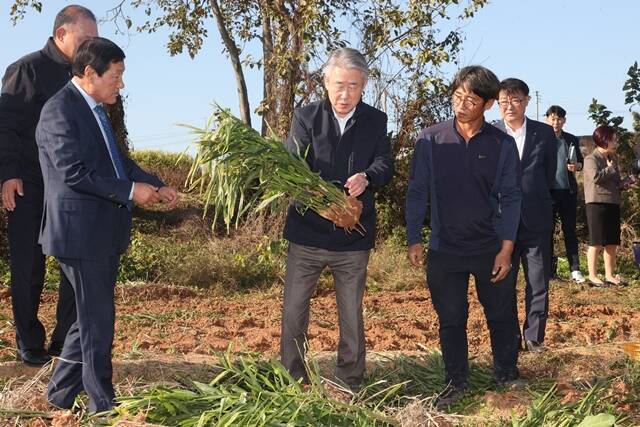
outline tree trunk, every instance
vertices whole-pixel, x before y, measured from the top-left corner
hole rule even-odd
[[[275,87],[276,76],[271,72],[273,60],[273,32],[271,20],[268,10],[268,6],[265,1],[262,1],[260,7],[263,33],[262,35],[263,57],[263,100],[260,107],[262,118],[262,122],[261,135],[266,136],[270,131],[275,129],[275,116],[276,108],[273,95]]]
[[[213,14],[217,24],[220,35],[229,55],[235,75],[239,101],[240,115],[242,120],[247,126],[251,126],[251,113],[245,79],[240,58],[240,53],[235,42],[226,26],[224,17],[219,7],[217,0],[209,0]]]

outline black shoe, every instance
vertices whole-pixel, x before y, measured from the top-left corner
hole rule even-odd
[[[349,390],[354,394],[358,394],[362,389],[363,387],[362,383],[358,383],[360,384],[350,385],[348,385]]]
[[[44,349],[28,350],[21,350],[21,348],[18,352],[18,358],[24,363],[29,366],[39,367],[44,365],[51,360],[51,358]]]
[[[525,343],[525,350],[534,353],[539,353],[545,350],[543,344],[535,341],[530,340],[526,340]]]
[[[441,410],[454,404],[460,401],[464,397],[466,390],[466,385],[460,386],[455,386],[449,385],[444,391],[437,399],[435,404],[437,409]]]
[[[47,350],[48,355],[52,357],[56,357],[60,356],[62,351],[63,345],[62,343],[54,342],[52,340],[52,343],[51,341]]]
[[[516,367],[516,369],[505,372],[498,372],[494,373],[494,378],[497,385],[502,387],[506,387],[512,389],[521,389],[526,385],[526,381],[521,378],[518,371]]]

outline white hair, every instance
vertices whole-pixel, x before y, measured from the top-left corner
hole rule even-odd
[[[334,67],[338,67],[346,69],[359,69],[363,74],[365,81],[368,79],[369,73],[369,68],[365,57],[356,49],[344,47],[334,50],[331,54],[323,68],[323,76],[326,78],[329,73]]]

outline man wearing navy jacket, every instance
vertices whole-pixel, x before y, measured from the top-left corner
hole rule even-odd
[[[552,228],[552,201],[550,192],[556,171],[556,139],[553,129],[548,125],[525,117],[525,111],[529,101],[529,88],[523,80],[511,78],[501,81],[498,103],[503,119],[495,125],[515,139],[520,162],[522,189],[522,205],[519,228],[513,256],[513,269],[509,278],[515,288],[520,263],[522,264],[526,284],[525,291],[525,318],[523,328],[524,346],[527,351],[542,352],[549,306],[548,290],[550,275],[550,236]]]
[[[44,210],[40,238],[44,253],[56,257],[63,272],[73,287],[78,318],[70,328],[47,390],[47,400],[56,407],[70,409],[80,391],[85,390],[90,398],[89,412],[99,412],[111,409],[114,404],[111,357],[115,317],[114,290],[120,256],[126,249],[130,241],[132,204],[150,206],[161,201],[174,208],[178,200],[177,190],[166,186],[156,177],[145,172],[119,150],[112,127],[103,105],[115,103],[119,92],[123,88],[124,52],[110,40],[98,37],[82,42],[73,61],[74,78],[44,105],[36,131],[36,138],[45,186]]]
[[[498,94],[499,82],[494,73],[482,66],[468,66],[457,73],[452,84],[452,101],[455,118],[427,128],[420,133],[416,143],[406,200],[406,215],[409,259],[412,265],[422,267],[424,260],[421,232],[426,212],[430,206],[431,216],[427,261],[427,284],[439,322],[440,343],[445,366],[446,381],[449,385],[438,402],[439,406],[449,405],[461,399],[468,385],[468,345],[466,331],[468,312],[468,284],[470,275],[474,276],[478,299],[483,306],[490,332],[495,380],[500,383],[509,383],[517,380],[518,326],[514,318],[515,285],[506,279],[511,268],[511,259],[520,213],[520,190],[517,163],[517,153],[513,139],[485,121],[484,112],[491,108]]]

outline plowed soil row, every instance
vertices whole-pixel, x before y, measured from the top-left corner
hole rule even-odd
[[[232,346],[234,351],[252,351],[276,356],[279,346],[281,299],[281,289],[224,297],[207,291],[151,284],[121,285],[117,287],[117,317],[114,357],[127,357],[140,350],[153,353],[210,355]],[[555,349],[591,346],[640,340],[640,313],[635,305],[640,305],[640,293],[636,288],[600,290],[555,281],[552,286],[546,345]],[[438,348],[438,324],[427,289],[405,291],[380,291],[366,294],[364,303],[367,349],[374,352],[395,351],[412,351],[427,347]],[[319,290],[312,301],[309,334],[310,348],[314,351],[335,351],[338,338],[338,323],[334,293],[330,288]],[[468,323],[468,333],[471,355],[477,355],[489,352],[489,339],[482,310],[474,294],[470,296],[470,311]],[[5,288],[0,291],[0,360],[10,360],[15,354],[9,289]],[[45,291],[40,316],[48,331],[53,326],[56,296],[54,291]],[[471,285],[470,294],[475,292]]]

